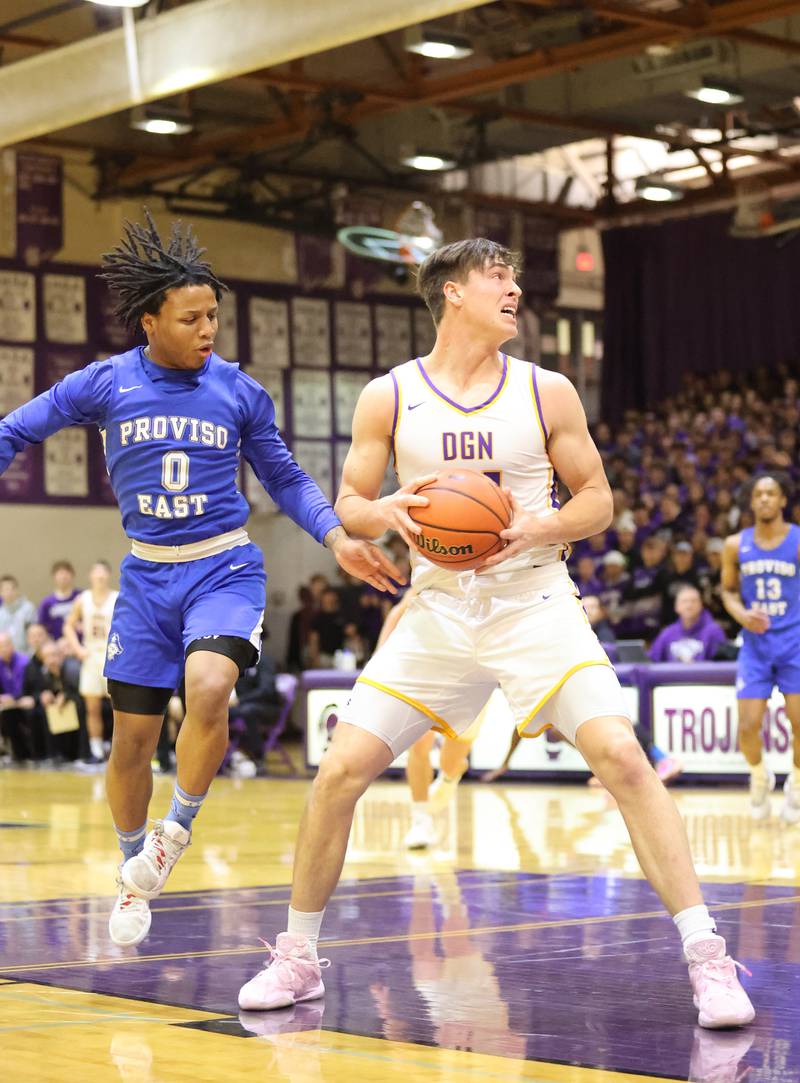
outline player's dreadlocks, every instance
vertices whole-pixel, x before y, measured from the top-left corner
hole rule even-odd
[[[180,222],[173,222],[168,245],[164,246],[149,210],[144,208],[146,225],[125,221],[125,238],[115,249],[103,255],[103,278],[118,298],[114,314],[130,329],[136,329],[144,313],[158,314],[168,290],[187,285],[209,285],[219,300],[227,287],[217,279],[208,263],[202,259],[206,249],[200,247],[191,225],[182,230]]]

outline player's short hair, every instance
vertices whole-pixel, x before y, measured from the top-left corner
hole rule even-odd
[[[209,285],[218,301],[226,287],[214,274],[208,262],[202,259],[206,249],[200,247],[191,226],[182,227],[180,221],[173,222],[168,243],[164,245],[149,210],[144,208],[146,224],[125,222],[124,238],[120,244],[102,257],[103,277],[117,298],[114,314],[128,329],[135,329],[145,313],[158,315],[169,290],[190,285]]]
[[[774,471],[766,470],[761,470],[751,479],[747,493],[747,499],[748,505],[752,500],[755,488],[758,483],[764,480],[770,480],[775,482],[788,502],[792,499],[792,485],[789,476],[783,471],[778,470]]]
[[[8,573],[0,575],[0,583],[4,582],[8,582],[12,583],[15,587],[19,587],[18,579],[13,575]]]
[[[75,571],[73,565],[68,560],[62,559],[54,562],[51,568],[51,575],[54,575],[57,571],[64,570],[74,575]]]
[[[92,567],[100,566],[106,569],[107,572],[111,573],[112,569],[110,563],[106,560],[101,558],[93,561]]]
[[[417,275],[417,290],[427,306],[436,325],[440,322],[445,310],[444,286],[447,281],[465,282],[471,270],[482,270],[489,264],[497,263],[511,268],[517,275],[520,270],[520,261],[517,254],[497,242],[484,238],[472,238],[442,246],[427,256],[419,268]]]

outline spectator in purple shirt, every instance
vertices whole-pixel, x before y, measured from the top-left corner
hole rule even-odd
[[[685,585],[678,591],[675,601],[675,610],[679,619],[665,628],[656,638],[650,648],[649,654],[652,661],[661,662],[693,663],[713,660],[719,649],[726,641],[725,633],[704,607],[699,590],[692,585]]]
[[[26,725],[27,712],[19,704],[23,694],[24,676],[28,660],[27,656],[16,650],[10,634],[6,632],[0,632],[0,731],[10,746],[13,758],[19,761],[29,758]]]
[[[54,591],[42,600],[38,608],[38,622],[44,626],[52,639],[57,640],[61,638],[64,620],[71,610],[74,601],[80,592],[75,586],[75,571],[70,561],[60,560],[54,563],[51,570]]]

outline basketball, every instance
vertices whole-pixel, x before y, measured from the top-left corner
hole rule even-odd
[[[419,533],[412,537],[417,550],[428,559],[439,566],[456,570],[471,570],[506,545],[499,532],[509,526],[512,514],[510,504],[499,486],[485,474],[469,471],[447,471],[439,474],[435,480],[422,486],[416,492],[428,498],[429,505],[409,508],[409,515],[419,527]]]

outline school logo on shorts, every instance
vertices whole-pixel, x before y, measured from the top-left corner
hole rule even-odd
[[[109,662],[113,661],[117,656],[123,653],[124,649],[120,641],[118,633],[114,632],[110,637],[107,646],[106,655]]]

